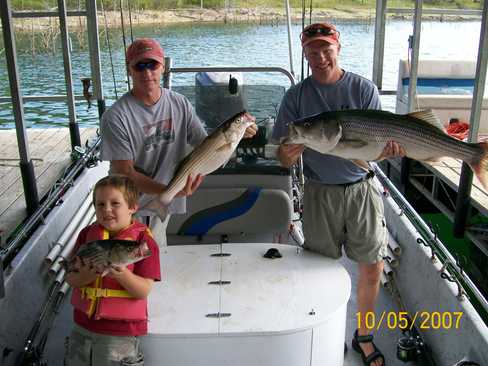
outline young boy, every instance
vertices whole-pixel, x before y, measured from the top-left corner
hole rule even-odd
[[[84,228],[79,235],[73,253],[76,253],[79,247],[91,241],[107,239],[133,240],[147,244],[151,252],[150,256],[135,263],[124,266],[111,265],[106,275],[102,276],[89,263],[85,263],[78,257],[74,258],[74,271],[67,273],[66,280],[73,288],[72,301],[74,308],[74,320],[75,324],[67,345],[65,365],[70,366],[101,366],[118,364],[123,365],[143,365],[143,358],[139,345],[138,336],[147,334],[147,297],[154,281],[160,281],[159,249],[148,227],[131,218],[137,209],[138,192],[132,181],[125,176],[111,175],[103,178],[96,183],[93,194],[93,200],[96,211],[96,222]]]

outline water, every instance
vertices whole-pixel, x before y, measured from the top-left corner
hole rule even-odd
[[[189,23],[176,25],[135,27],[134,37],[154,37],[160,41],[169,57],[173,57],[173,67],[224,66],[276,66],[290,69],[286,25],[212,24]],[[479,41],[480,21],[446,22],[424,21],[421,30],[420,58],[449,59],[476,59]],[[17,45],[22,95],[44,95],[65,94],[64,76],[61,52],[59,46],[56,54],[44,53],[31,56],[29,36],[18,37]],[[369,78],[372,74],[374,31],[373,23],[357,21],[337,21],[336,25],[341,32],[342,48],[340,57],[342,67]],[[408,57],[408,38],[412,31],[412,21],[392,20],[387,22],[386,29],[383,90],[396,90],[397,81],[398,59]],[[66,125],[68,120],[66,103],[61,102],[29,102],[24,105],[26,124],[30,127],[45,127]],[[121,30],[114,30],[109,32],[118,96],[127,90]],[[90,70],[88,52],[77,44],[77,38],[73,37],[72,65],[75,94],[82,94],[81,78],[89,76]],[[107,105],[111,105],[115,99],[115,91],[109,52],[103,35],[99,38],[103,48],[101,54],[104,93],[107,99]],[[286,77],[271,73],[266,75],[245,74],[246,83],[266,85],[273,84],[288,86],[289,82]],[[81,126],[93,126],[98,124],[96,107],[87,110],[87,102],[78,101],[76,106],[77,118]],[[295,74],[301,74],[301,49],[298,37],[300,25],[293,25],[293,49]],[[15,127],[10,103],[0,103],[0,129],[7,129]],[[9,88],[5,57],[0,58],[0,96],[9,96]],[[189,74],[174,75],[173,85],[194,85],[194,76]],[[394,111],[395,97],[384,96],[382,100],[384,108]]]

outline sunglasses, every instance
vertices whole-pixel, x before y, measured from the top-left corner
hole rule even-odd
[[[336,30],[331,28],[321,27],[312,27],[310,28],[305,28],[302,32],[302,36],[309,37],[314,37],[319,35],[328,36],[336,34],[340,35],[338,34],[340,33]]]
[[[133,66],[136,71],[141,72],[145,70],[146,69],[152,70],[156,70],[159,66],[160,65],[158,62],[154,61],[151,61],[147,62],[141,62],[137,63]]]

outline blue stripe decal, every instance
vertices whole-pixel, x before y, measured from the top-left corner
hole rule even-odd
[[[444,87],[444,88],[451,87],[474,87],[474,79],[464,79],[442,78],[417,78],[417,86]],[[409,78],[402,78],[402,85],[405,86],[409,85]]]
[[[178,234],[181,235],[195,235],[195,236],[207,234],[210,229],[221,222],[237,217],[247,212],[256,202],[259,196],[261,189],[260,187],[250,187],[240,196],[234,200],[198,212],[194,214],[185,221],[180,228]]]

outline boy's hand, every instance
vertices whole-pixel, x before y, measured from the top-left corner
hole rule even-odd
[[[127,274],[132,273],[125,266],[115,265],[113,264],[109,266],[104,275],[108,275],[110,277],[114,279],[119,280],[123,279]]]

